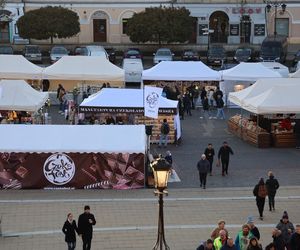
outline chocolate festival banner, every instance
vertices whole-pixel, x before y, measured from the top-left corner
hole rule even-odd
[[[0,189],[93,189],[132,189],[144,187],[144,155],[140,153],[138,154],[134,153],[130,154],[124,153],[42,153],[0,153]]]

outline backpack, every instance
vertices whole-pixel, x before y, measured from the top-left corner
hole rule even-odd
[[[163,123],[161,128],[161,132],[165,135],[169,134],[170,130],[169,125],[167,123]]]
[[[258,197],[263,198],[265,198],[267,195],[267,190],[265,185],[259,185],[258,193]]]

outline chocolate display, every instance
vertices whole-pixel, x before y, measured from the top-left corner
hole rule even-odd
[[[70,153],[40,153],[42,154],[34,153],[0,153],[0,188],[4,189],[8,189],[12,188],[16,189],[37,188],[35,189],[68,188],[101,189],[125,189],[140,188],[144,187],[144,155],[140,153],[138,154],[134,153],[130,154],[126,153],[86,153],[82,154]]]

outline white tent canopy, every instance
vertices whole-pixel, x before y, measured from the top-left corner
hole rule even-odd
[[[281,86],[290,85],[299,85],[300,87],[300,83],[298,79],[286,78],[277,78],[271,79],[261,79],[257,81],[251,86],[247,88],[237,92],[233,92],[229,93],[229,100],[235,104],[240,106],[243,107],[245,100],[259,95],[268,90],[274,86],[283,85]],[[287,96],[288,98],[290,92],[284,91],[281,96]],[[280,99],[277,100],[280,102]]]
[[[145,153],[146,146],[145,125],[133,125],[123,126],[115,125],[99,126],[87,125],[83,126],[65,125],[0,125],[0,132],[1,136],[0,145],[0,152],[19,152],[52,153],[56,152],[75,153],[115,153]]]
[[[95,56],[67,56],[62,58],[52,65],[43,70],[43,79],[55,80],[67,80],[106,81],[118,81],[124,82],[125,74],[124,70],[109,62],[106,58]]]
[[[142,80],[146,80],[179,81],[220,81],[220,72],[213,70],[200,61],[195,62],[189,61],[163,61],[151,68],[143,71],[142,76]]]
[[[273,70],[273,71],[277,72],[283,77],[288,77],[289,75],[289,71],[288,67],[280,63],[276,62],[262,62],[260,63],[269,69]]]
[[[103,88],[102,90],[95,94],[85,99],[80,105],[80,107],[108,107],[113,108],[117,107],[132,108],[140,108],[144,107],[143,98],[143,89],[123,89],[107,88]],[[179,101],[174,101],[163,97],[159,98],[159,108],[167,108],[176,109]]]
[[[36,111],[44,105],[48,98],[48,92],[40,92],[32,88],[28,83],[23,80],[0,80],[0,110],[6,110],[25,111],[32,112]]]
[[[290,75],[291,78],[300,78],[300,69],[297,70],[297,71],[291,74]]]
[[[241,81],[248,81],[253,82],[263,78],[279,78],[283,76],[279,73],[265,66],[261,63],[249,63],[243,62],[232,68],[226,70],[220,71],[222,76],[222,80]]]
[[[0,79],[41,79],[42,75],[42,68],[30,62],[25,58],[21,55],[0,55]]]
[[[300,113],[300,100],[299,96],[300,90],[300,84],[287,84],[283,85],[275,85],[270,89],[254,97],[246,99],[244,102],[243,108],[253,113],[258,114],[266,114],[281,113],[285,114],[292,113]],[[287,92],[289,94],[283,94]]]

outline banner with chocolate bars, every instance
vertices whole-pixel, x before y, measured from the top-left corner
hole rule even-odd
[[[0,189],[93,189],[132,189],[144,187],[144,154],[112,153],[39,153],[0,153]]]

